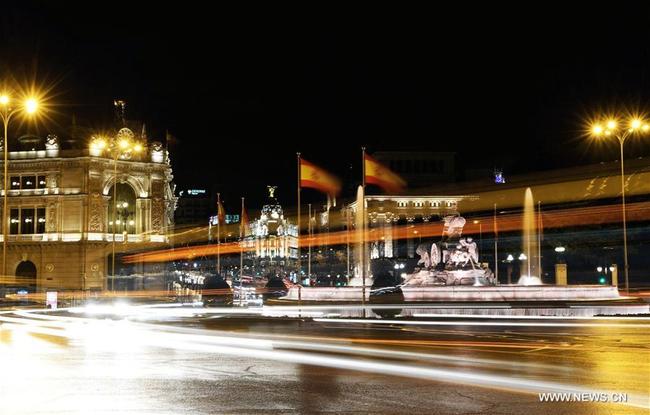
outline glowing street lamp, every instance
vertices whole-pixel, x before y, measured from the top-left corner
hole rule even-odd
[[[38,109],[38,101],[34,98],[30,98],[25,101],[24,107],[25,111],[29,114],[34,114]]]
[[[2,221],[3,244],[2,265],[2,269],[3,275],[7,275],[6,264],[7,226],[8,178],[8,129],[9,123],[14,115],[21,113],[29,115],[33,115],[39,110],[39,101],[34,97],[27,97],[19,101],[17,106],[12,105],[13,101],[11,96],[7,93],[0,93],[0,118],[2,118],[4,133],[3,149],[4,153],[4,187]]]
[[[628,261],[627,238],[626,210],[625,191],[624,153],[624,144],[626,139],[634,135],[647,134],[650,130],[650,126],[646,121],[639,117],[631,117],[627,122],[627,128],[619,128],[619,122],[615,119],[608,119],[605,123],[605,128],[603,128],[603,123],[594,123],[591,128],[591,133],[594,137],[599,138],[613,136],[618,140],[620,147],[621,183],[622,219],[623,227],[624,264],[626,292],[629,293],[629,266]]]

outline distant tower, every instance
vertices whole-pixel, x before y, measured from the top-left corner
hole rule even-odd
[[[123,100],[116,100],[118,99],[114,100],[115,118],[117,122],[121,123],[122,127],[126,125],[126,117],[125,113],[126,109],[126,102]]]

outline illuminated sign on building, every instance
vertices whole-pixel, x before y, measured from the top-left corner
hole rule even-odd
[[[179,196],[184,196],[186,192],[188,196],[194,196],[206,194],[206,190],[204,189],[189,189],[187,190],[182,190],[179,192]]]

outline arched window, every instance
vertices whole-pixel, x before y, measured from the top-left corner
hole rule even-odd
[[[27,290],[32,292],[36,290],[36,285],[37,272],[36,267],[34,263],[30,261],[21,261],[18,265],[15,272],[17,283],[22,287],[27,288]]]
[[[109,193],[110,198],[108,206],[108,224],[107,229],[109,233],[121,234],[125,232],[128,234],[132,234],[136,233],[136,197],[135,192],[129,184],[125,183],[118,183],[116,186],[117,199],[113,199],[113,186],[111,186]],[[114,209],[114,201],[117,202]]]

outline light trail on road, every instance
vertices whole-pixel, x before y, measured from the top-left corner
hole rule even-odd
[[[362,343],[389,346],[437,346],[445,344],[460,347],[470,347],[478,344],[507,348],[514,345],[507,342],[439,342],[424,343],[407,339],[391,343],[383,339],[367,339],[320,337],[297,341],[284,336],[236,334],[224,331],[170,326],[160,324],[140,323],[124,320],[108,320],[74,316],[62,316],[31,311],[14,312],[15,317],[5,313],[0,316],[3,330],[21,330],[42,335],[66,338],[87,346],[103,350],[137,350],[150,347],[269,360],[294,364],[313,365],[339,369],[359,371],[394,376],[417,378],[438,382],[453,383],[525,393],[556,392],[568,393],[593,393],[594,389],[568,383],[537,380],[511,374],[499,374],[505,367],[516,371],[517,364],[508,365],[503,361],[496,359],[482,359],[443,355],[361,347],[339,342]],[[412,321],[341,319],[314,319],[318,322],[382,323],[391,325],[409,323]],[[649,328],[649,324],[592,324],[576,323],[567,327]],[[413,364],[412,360],[433,362],[444,362],[465,367],[464,371]],[[643,408],[650,408],[646,397],[639,395],[631,395],[627,405]],[[454,322],[442,322],[460,327],[467,325],[466,321]],[[520,344],[527,348],[541,346],[537,343]],[[487,373],[482,365],[487,365],[497,372]],[[418,321],[414,324],[437,324],[441,322]],[[518,321],[513,323],[517,327],[522,327],[525,323]],[[535,367],[533,363],[527,367],[530,371]],[[120,344],[128,339],[128,345]]]
[[[650,329],[650,323],[646,324],[631,323],[627,324],[621,323],[564,323],[550,322],[546,323],[540,322],[515,322],[481,321],[477,322],[467,321],[434,321],[412,320],[379,320],[357,319],[323,318],[315,318],[314,321],[321,322],[332,322],[346,324],[382,324],[387,325],[391,324],[398,325],[424,325],[447,326],[491,326],[514,327],[589,327],[616,328],[625,328]]]

